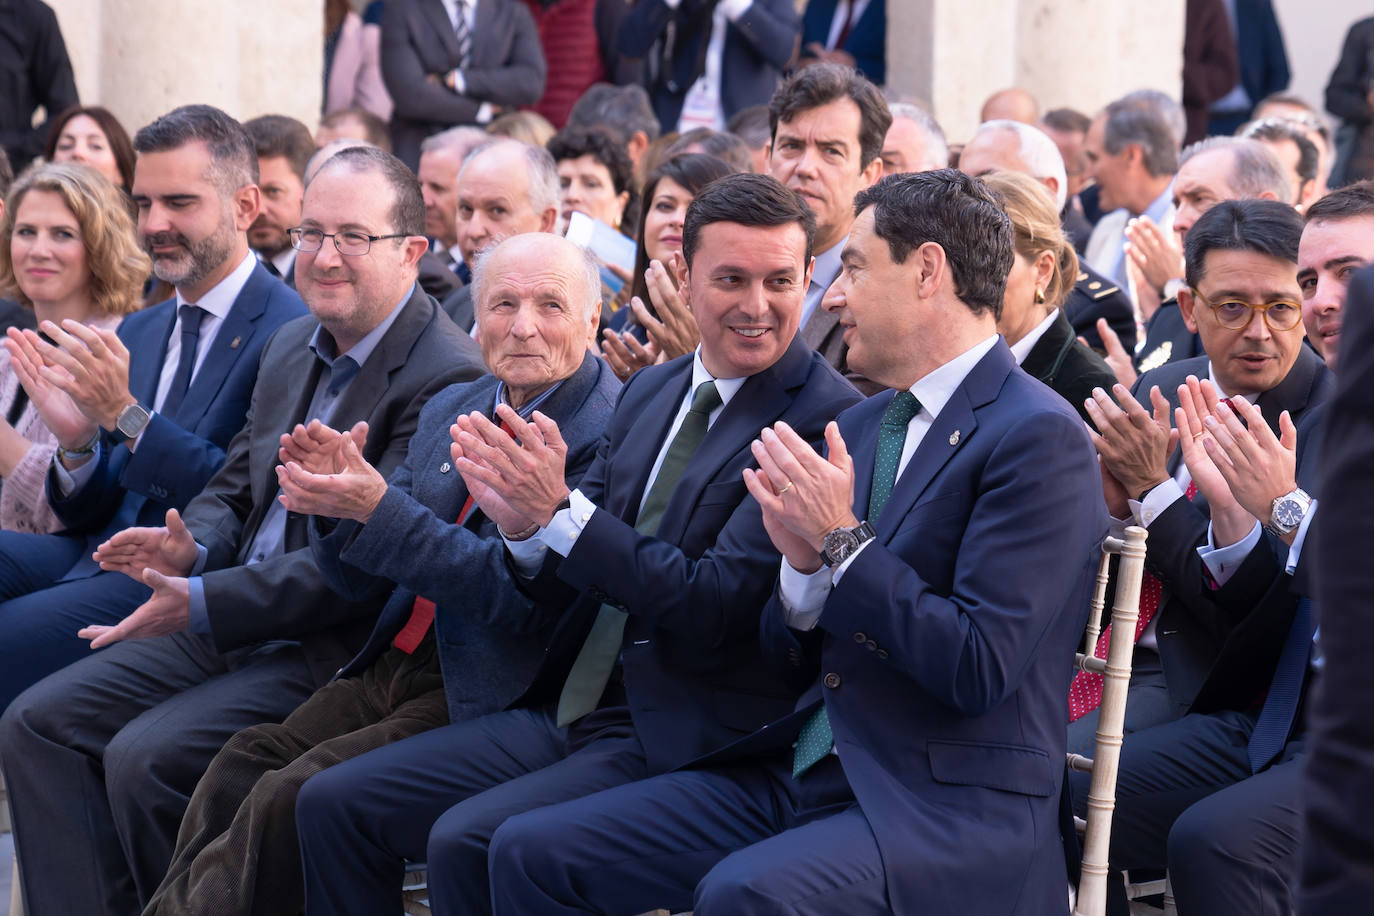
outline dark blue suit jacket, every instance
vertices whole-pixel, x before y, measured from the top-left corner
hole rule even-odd
[[[66,498],[60,497],[52,471],[48,477],[48,497],[70,535],[86,536],[91,549],[116,532],[132,525],[163,525],[167,508],[183,509],[223,464],[230,439],[243,427],[264,346],[279,326],[308,312],[299,296],[258,263],[231,307],[174,417],[156,413],[144,431],[136,453],[114,443],[109,433],[103,433],[97,468],[86,484]],[[130,354],[129,390],[145,407],[153,406],[170,336],[175,325],[177,304],[175,298],[127,316],[117,332]],[[92,576],[100,569],[87,555],[67,577]]]
[[[665,68],[661,59],[649,59],[645,68],[654,109],[665,132],[676,129],[688,88],[699,73],[698,64],[710,39],[711,12],[716,4],[698,0],[684,0],[675,11],[662,0],[637,0],[620,25],[619,52],[630,60],[661,55],[661,40],[671,23],[676,31],[671,59]],[[768,103],[777,86],[781,72],[792,56],[798,25],[793,0],[755,0],[738,20],[728,25],[722,55],[720,99],[726,120],[744,108]]]
[[[879,87],[885,83],[886,20],[884,0],[870,0],[869,4],[857,21],[851,26],[849,35],[840,48],[854,57],[856,69]],[[801,31],[802,54],[805,54],[806,46],[813,42],[826,46],[838,0],[809,0],[802,18]]]
[[[875,523],[876,537],[854,560],[828,598],[816,631],[800,634],[786,627],[776,595],[763,612],[764,641],[784,666],[814,679],[798,713],[758,737],[784,747],[823,695],[842,767],[881,850],[893,913],[1043,914],[1065,909],[1066,869],[1058,816],[1066,740],[1067,696],[1075,648],[1082,638],[1098,550],[1109,523],[1097,478],[1096,458],[1080,419],[1063,400],[1017,367],[1001,341],[973,369],[928,430]],[[855,512],[862,518],[869,502],[879,422],[893,395],[885,391],[842,415],[839,422],[856,469]],[[820,680],[805,661],[818,651]],[[988,880],[988,863],[996,863],[997,880]]]
[[[506,569],[505,549],[494,522],[475,510],[462,527],[454,523],[468,497],[466,484],[450,463],[450,427],[456,416],[478,410],[492,417],[498,380],[489,375],[475,381],[449,387],[430,400],[423,409],[405,461],[390,478],[387,492],[366,525],[344,519],[326,537],[320,523],[311,526],[310,540],[315,560],[329,586],[354,601],[394,587],[364,648],[339,672],[342,677],[359,675],[388,649],[411,614],[417,592],[436,602],[435,625],[451,720],[455,722],[502,709],[524,690],[542,658],[549,627]],[[604,361],[588,353],[579,369],[543,402],[539,409],[557,423],[567,445],[566,481],[575,488],[591,462],[621,386]]]
[[[603,602],[628,612],[622,658],[628,703],[652,773],[667,771],[753,731],[792,708],[796,693],[761,665],[757,614],[771,590],[781,560],[764,530],[760,507],[746,492],[741,471],[755,465],[749,446],[763,427],[783,419],[809,441],[820,441],[825,424],[860,399],[856,391],[797,336],[777,364],[749,378],[715,421],[672,495],[654,537],[642,535],[633,528],[648,475],[691,381],[692,356],[642,370],[626,383],[595,460],[578,488],[598,507],[566,560],[552,552],[531,589],[576,589],[558,625],[545,662],[521,706],[556,702],[569,669]]]

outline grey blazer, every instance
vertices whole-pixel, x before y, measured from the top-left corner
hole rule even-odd
[[[225,463],[183,513],[186,525],[209,554],[202,579],[214,645],[221,652],[278,639],[300,640],[317,684],[324,684],[361,645],[379,608],[379,601],[345,602],[326,587],[309,549],[306,516],[288,515],[284,554],[247,566],[249,548],[278,492],[276,473],[280,436],[305,419],[322,366],[307,345],[318,324],[311,315],[284,324],[265,347],[246,425],[231,441]],[[339,401],[330,422],[341,429],[366,419],[370,429],[363,455],[385,475],[402,461],[422,407],[435,393],[456,382],[474,379],[485,372],[476,343],[462,333],[418,287]]]

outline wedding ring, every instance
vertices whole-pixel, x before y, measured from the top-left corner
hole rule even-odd
[[[789,480],[784,488],[778,491],[777,495],[780,497],[787,492],[794,486],[793,481]]]
[[[1206,435],[1206,430],[1192,433],[1192,438],[1196,440],[1196,439],[1201,438]]]

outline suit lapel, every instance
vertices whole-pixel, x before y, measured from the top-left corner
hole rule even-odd
[[[391,374],[403,366],[415,342],[429,323],[435,311],[427,294],[416,284],[414,294],[402,307],[401,312],[363,364],[336,405],[332,417],[328,418],[331,426],[337,429],[346,429],[358,420],[370,416],[387,391]],[[375,457],[380,451],[367,449]]]
[[[129,342],[134,345],[127,347],[132,352],[140,352],[145,358],[130,359],[129,382],[130,393],[142,403],[151,409],[156,399],[157,389],[171,334],[174,330],[177,315],[176,300],[170,302],[168,321],[162,325],[152,322],[144,329],[141,340]]]
[[[1290,371],[1278,385],[1257,397],[1256,401],[1268,426],[1276,432],[1279,428],[1279,415],[1286,409],[1295,419],[1307,407],[1316,377],[1327,369],[1321,359],[1304,344],[1300,348],[1298,357]]]
[[[210,349],[196,372],[186,396],[175,417],[178,424],[186,429],[194,429],[216,398],[225,380],[240,356],[247,349],[244,345],[252,338],[258,320],[265,311],[269,285],[273,279],[260,263],[255,268],[234,302],[216,335]]]
[[[818,349],[838,323],[838,314],[827,310],[818,305],[816,309],[802,330],[801,336],[808,349]]]
[[[609,510],[632,525],[636,522],[640,504],[643,500],[649,473],[671,427],[691,380],[693,365],[692,357],[681,357],[682,365],[677,376],[661,386],[650,398],[640,415],[637,430],[640,434],[627,439],[609,469],[614,476],[628,468],[634,475],[633,479],[624,481],[626,486],[615,486],[613,482],[607,488]]]
[[[443,46],[451,61],[456,64],[460,55],[460,50],[453,24],[443,3],[439,0],[422,0],[417,6]],[[479,4],[478,17],[482,15],[480,7],[491,4],[492,0]],[[475,51],[477,46],[475,41],[471,44]]]

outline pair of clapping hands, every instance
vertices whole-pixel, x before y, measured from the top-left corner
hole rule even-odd
[[[113,430],[121,409],[136,401],[129,392],[129,353],[113,329],[91,327],[73,319],[66,319],[59,324],[44,320],[39,327],[50,343],[33,330],[8,328],[4,342],[17,377],[44,423],[64,449],[83,450],[93,441],[100,427]]]
[[[1268,427],[1259,408],[1242,397],[1222,401],[1211,381],[1189,376],[1178,389],[1179,407],[1174,409],[1171,428],[1169,406],[1156,386],[1150,391],[1152,413],[1145,410],[1123,385],[1114,386],[1117,404],[1100,387],[1084,405],[1097,428],[1088,430],[1099,455],[1108,507],[1117,518],[1128,515],[1128,498],[1143,493],[1167,479],[1166,462],[1176,444],[1194,482],[1208,503],[1216,546],[1226,546],[1242,539],[1258,520],[1268,519],[1274,499],[1295,490],[1296,429],[1287,411],[1281,413],[1279,436]]]
[[[613,371],[623,381],[639,369],[657,362],[663,362],[694,351],[700,340],[700,333],[694,317],[678,291],[668,267],[658,260],[652,260],[646,273],[647,289],[657,317],[650,311],[639,297],[632,297],[629,307],[650,338],[648,344],[643,344],[629,332],[619,332],[608,328],[603,333],[602,354]],[[672,268],[677,270],[682,254],[673,253]]]

